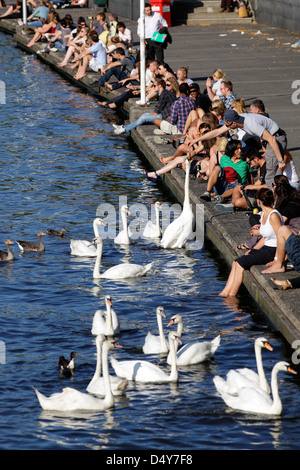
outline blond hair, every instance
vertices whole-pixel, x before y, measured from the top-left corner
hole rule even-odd
[[[239,98],[240,99],[236,99],[231,102],[231,108],[235,108],[238,114],[245,113],[247,113],[246,106],[245,108],[245,103],[243,99]]]
[[[226,76],[226,74],[220,69],[218,68],[214,70],[212,74],[213,75],[215,75],[218,79],[222,79],[224,80]]]
[[[229,140],[225,137],[219,137],[218,139],[217,137],[216,146],[218,151],[225,151],[228,141]]]

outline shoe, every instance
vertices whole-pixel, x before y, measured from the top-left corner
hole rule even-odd
[[[58,49],[54,47],[49,49],[51,50],[49,51],[53,52],[57,52],[58,50]]]
[[[162,130],[158,129],[154,129],[154,134],[157,135],[165,135],[165,134]]]
[[[202,199],[206,201],[211,201],[211,197],[210,192],[206,191],[199,197]]]
[[[296,47],[300,47],[300,41],[298,41],[298,42],[291,45],[291,47],[296,48]]]
[[[159,177],[156,172],[155,170],[155,172],[156,178],[152,177],[149,176],[147,172],[144,172],[144,176],[149,180],[154,183],[156,183],[159,178]]]
[[[126,131],[125,127],[122,125],[119,126],[115,125],[114,126],[114,133],[118,135],[121,134],[125,133]]]
[[[162,138],[159,136],[155,136],[154,138],[154,142],[158,144],[166,144],[170,143],[168,139],[166,138]]]
[[[43,48],[45,49],[38,50],[37,53],[38,54],[50,52],[51,51],[47,48]]]
[[[233,204],[229,203],[230,204],[216,204],[215,207],[218,211],[225,212],[235,212],[235,206]]]
[[[142,100],[138,100],[135,102],[137,105],[141,105],[142,104]],[[146,104],[150,102],[149,101],[146,97]]]
[[[224,201],[224,197],[220,195],[215,195],[217,196],[213,196],[211,199],[212,202],[219,203],[223,203]]]
[[[276,284],[274,279],[270,277],[269,284],[273,289],[278,290],[282,290],[282,291],[293,288],[291,282],[288,280],[284,280],[284,283],[282,285],[278,285]]]

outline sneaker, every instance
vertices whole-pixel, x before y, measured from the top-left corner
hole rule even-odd
[[[166,138],[163,138],[159,136],[155,136],[154,138],[154,142],[158,144],[168,144],[169,142],[170,141]]]
[[[211,196],[209,191],[205,191],[200,197],[202,199],[206,201],[211,201]]]
[[[300,39],[298,42],[291,45],[291,47],[296,48],[296,47],[300,47]]]
[[[49,49],[47,48],[43,48],[45,49],[38,50],[37,53],[38,54],[45,53],[49,52]]]
[[[57,52],[58,50],[58,49],[54,47],[49,49],[51,50],[49,51],[53,52]]]
[[[137,105],[141,105],[142,104],[142,100],[138,100],[135,102]],[[150,102],[149,101],[146,97],[146,104]]]
[[[224,197],[220,195],[215,195],[217,196],[213,196],[211,199],[211,201],[215,202],[216,203],[223,203],[224,201]]]
[[[114,133],[117,134],[121,134],[126,132],[126,130],[124,126],[123,125],[117,126],[118,125],[113,125],[114,127]]]
[[[233,204],[229,203],[230,204],[216,204],[215,207],[218,211],[225,212],[235,212],[235,208]]]
[[[160,129],[154,129],[154,134],[157,135],[165,135],[165,133]]]

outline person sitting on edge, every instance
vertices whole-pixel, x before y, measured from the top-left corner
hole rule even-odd
[[[275,209],[273,209],[274,201],[274,196],[272,191],[267,188],[262,188],[257,193],[258,204],[262,211],[260,221],[260,232],[261,238],[253,248],[240,257],[233,261],[231,271],[226,284],[220,295],[221,296],[229,297],[236,296],[241,285],[242,284],[245,270],[249,270],[252,266],[259,265],[264,265],[274,259],[277,245],[277,235],[283,223],[280,213]]]
[[[154,112],[152,113],[145,113],[140,116],[137,120],[125,126],[124,125],[118,126],[113,124],[115,134],[120,134],[131,131],[140,125],[147,123],[153,123],[157,119],[167,119],[170,115],[172,105],[176,99],[176,97],[174,93],[166,89],[166,82],[162,79],[157,79],[155,82],[155,87],[157,88],[159,96],[159,100]]]
[[[168,134],[175,135],[182,134],[184,130],[187,118],[192,110],[195,109],[195,101],[189,96],[190,90],[190,86],[186,83],[181,83],[179,86],[179,91],[180,95],[178,99],[174,102],[171,108],[171,114],[169,119],[161,119],[157,118],[153,123],[160,128],[154,130],[154,134]]]
[[[212,200],[213,191],[216,194],[215,199],[216,202],[222,202],[223,200],[232,196],[233,190],[237,185],[241,185],[245,186],[247,184],[249,176],[249,164],[242,159],[242,150],[241,141],[233,139],[228,142],[225,150],[225,154],[221,157],[219,165],[216,165],[210,174],[207,185],[207,189],[200,197],[204,200],[208,201]]]
[[[101,68],[101,75],[100,79],[93,84],[101,87],[104,86],[106,82],[108,82],[111,77],[115,76],[119,81],[128,78],[134,68],[134,63],[130,58],[125,56],[125,52],[123,48],[117,47],[111,54],[115,60],[107,64]]]
[[[87,67],[91,68],[95,72],[97,72],[103,68],[106,64],[107,56],[105,48],[102,42],[98,40],[98,35],[96,31],[91,31],[89,37],[92,43],[89,47],[85,48],[79,55],[77,59],[80,63],[77,73],[74,75],[74,79],[78,80],[86,76]]]
[[[124,43],[127,49],[131,48],[132,44],[132,35],[131,31],[127,28],[124,22],[119,21],[117,24],[117,33],[121,42]]]
[[[219,98],[224,102],[226,109],[230,109],[231,107],[231,103],[237,98],[235,93],[233,91],[233,85],[231,81],[222,81],[220,88],[222,94],[221,95]]]

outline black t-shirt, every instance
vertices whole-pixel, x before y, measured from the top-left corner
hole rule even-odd
[[[286,217],[288,220],[284,224],[288,224],[291,219],[298,218],[300,217],[300,198],[296,198],[288,202],[278,209],[278,210],[282,216]]]

